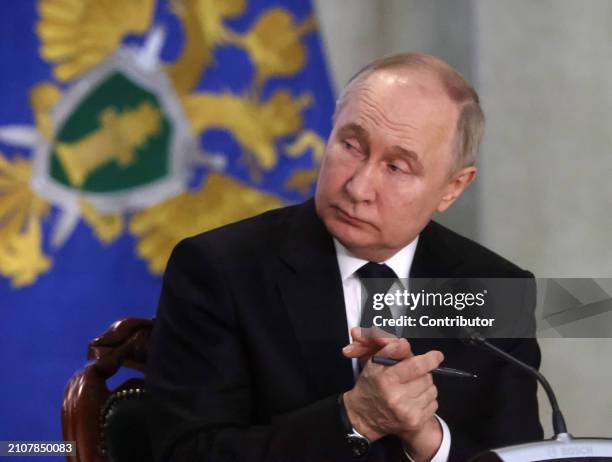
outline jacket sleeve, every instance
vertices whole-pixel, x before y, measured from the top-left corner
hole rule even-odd
[[[170,259],[165,275],[147,361],[146,384],[150,402],[148,423],[156,461],[327,461],[352,460],[340,419],[336,396],[329,396],[264,423],[255,422],[251,377],[258,372],[251,369],[245,346],[241,343],[239,319],[235,315],[229,281],[218,262],[197,243],[186,239],[176,247]],[[394,437],[387,437],[375,443],[366,460],[404,460],[399,441]]]

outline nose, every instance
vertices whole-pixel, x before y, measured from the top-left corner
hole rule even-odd
[[[375,180],[375,172],[373,166],[368,161],[359,167],[345,184],[345,189],[351,201],[355,203],[364,202],[368,203],[373,201],[376,195]]]

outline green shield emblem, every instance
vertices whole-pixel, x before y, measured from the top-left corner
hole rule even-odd
[[[74,209],[79,199],[85,199],[102,213],[115,213],[141,209],[184,191],[189,167],[195,151],[195,144],[178,99],[161,66],[144,66],[130,50],[120,50],[73,85],[53,112],[55,131],[53,139],[43,143],[37,150],[34,165],[33,186],[39,193],[66,210]]]
[[[59,129],[51,149],[49,176],[66,187],[94,193],[114,192],[146,185],[162,178],[169,173],[171,123],[166,116],[157,98],[153,93],[138,86],[120,73],[116,73],[103,82],[82,100],[76,109]]]

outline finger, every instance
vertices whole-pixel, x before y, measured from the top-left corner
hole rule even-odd
[[[354,342],[360,342],[366,344],[376,344],[382,346],[399,339],[398,337],[383,330],[375,326],[370,328],[364,327],[355,327],[351,329],[351,337]]]
[[[434,387],[432,378],[430,374],[426,374],[409,382],[398,385],[402,391],[402,397],[407,400],[410,399],[421,399],[425,400],[429,395],[423,395],[432,387]]]
[[[370,358],[374,355],[394,359],[401,361],[409,358],[413,356],[409,342],[404,337],[390,342],[382,348],[375,351],[370,351],[365,355],[359,357],[360,363],[365,372],[367,367],[367,373],[373,372],[378,375],[379,374],[384,373],[386,368],[392,368],[397,366],[395,365],[390,366],[373,363]]]
[[[366,337],[370,338],[391,339],[400,339],[396,335],[381,328],[377,326],[374,326],[366,328],[362,328],[361,333]]]
[[[432,386],[427,387],[421,394],[419,398],[423,404],[424,409],[434,401],[437,400],[438,395],[438,391],[436,386],[434,385],[430,385]]]
[[[397,337],[382,337],[368,334],[364,334],[365,328],[356,327],[351,330],[351,335],[353,342],[342,349],[343,355],[349,358],[356,358],[373,355],[386,345],[399,340]]]
[[[380,342],[371,342],[367,343],[359,341],[361,342],[354,342],[347,345],[342,349],[344,356],[351,358],[361,357],[361,356],[373,354],[381,349],[387,342],[380,344]]]
[[[379,356],[400,360],[404,360],[412,357],[413,356],[410,344],[405,338],[401,338],[389,343],[375,353]],[[395,367],[393,366],[386,366],[389,367]]]
[[[371,348],[369,345],[365,345],[353,343],[351,343],[342,348],[342,353],[345,357],[350,358],[358,358],[365,355],[369,352]]]
[[[384,347],[385,344],[379,344],[379,342],[372,342],[368,343],[362,342],[354,342],[342,348],[342,352],[345,357],[350,358],[357,358],[365,356],[370,356],[374,354]]]
[[[357,327],[353,327],[351,330],[351,337],[354,343],[355,342],[366,342],[366,337],[362,331],[363,328],[362,328],[358,326]]]
[[[412,350],[410,347],[410,343],[405,338],[401,338],[384,346],[384,347],[373,353],[377,356],[393,359],[400,361],[413,357]],[[388,365],[375,364],[376,367],[380,369],[389,368],[396,367],[394,366],[386,366]],[[368,357],[368,361],[372,358]]]
[[[425,420],[433,417],[438,409],[439,404],[437,400],[433,400],[423,408],[423,420]]]
[[[427,374],[440,365],[444,358],[441,352],[433,350],[421,355],[411,357],[401,362],[389,369],[389,374],[401,383],[405,383]]]

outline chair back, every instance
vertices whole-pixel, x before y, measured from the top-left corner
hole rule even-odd
[[[76,462],[127,462],[152,461],[149,436],[146,427],[146,414],[147,400],[143,379],[129,379],[114,390],[108,389],[107,382],[122,366],[142,372],[146,363],[148,342],[154,320],[138,318],[125,318],[112,324],[106,332],[90,342],[87,357],[89,361],[84,368],[73,375],[66,388],[62,405],[62,428],[64,441],[76,441],[76,458]]]

